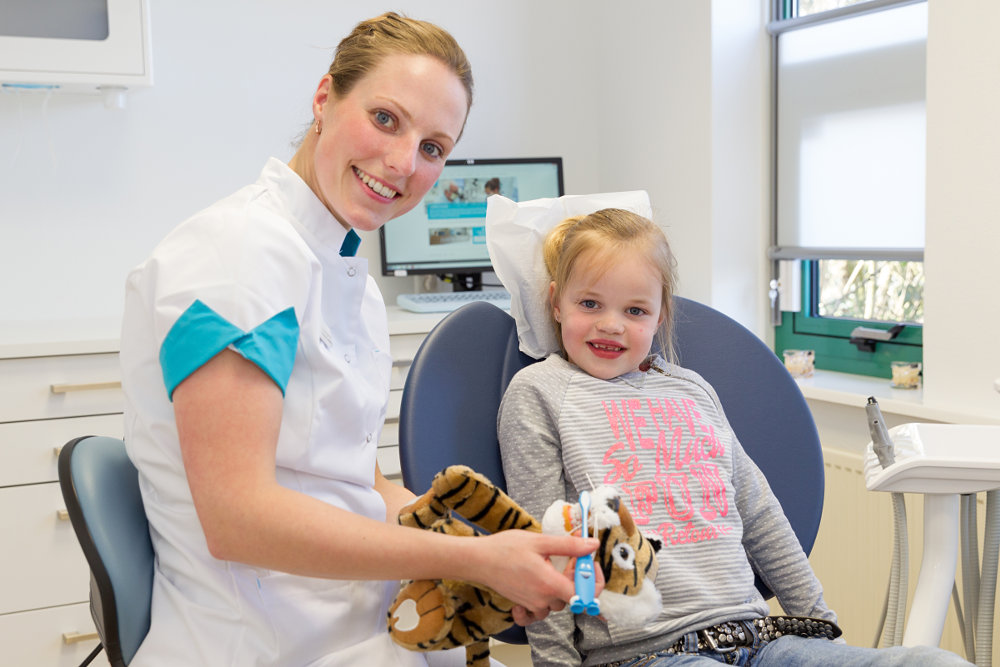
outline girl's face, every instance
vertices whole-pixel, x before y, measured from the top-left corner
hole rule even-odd
[[[330,76],[324,77],[314,98],[314,115],[321,126],[312,163],[312,172],[305,179],[336,218],[346,227],[372,231],[416,206],[435,182],[460,135],[466,118],[468,101],[464,87],[448,66],[429,56],[400,54],[386,57],[341,99],[332,93]]]
[[[657,329],[663,320],[661,275],[645,258],[629,252],[622,254],[602,275],[586,267],[594,265],[595,252],[587,252],[578,257],[558,300],[552,299],[553,316],[561,326],[562,342],[570,361],[592,376],[602,379],[609,379],[637,370],[641,362],[649,355]],[[555,282],[550,287],[550,298],[555,295]]]

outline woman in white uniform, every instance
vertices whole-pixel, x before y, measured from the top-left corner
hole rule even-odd
[[[425,656],[395,647],[386,631],[386,609],[402,578],[458,578],[488,585],[517,603],[515,619],[524,625],[562,607],[573,594],[572,582],[548,565],[548,555],[582,555],[595,549],[595,542],[508,531],[483,539],[469,540],[398,527],[395,514],[414,495],[384,478],[375,462],[376,443],[385,418],[391,364],[384,303],[363,259],[353,257],[359,240],[353,229],[372,230],[417,205],[434,183],[463,129],[472,98],[472,76],[463,52],[448,33],[431,24],[387,14],[361,23],[341,43],[311,102],[314,122],[290,163],[269,160],[257,181],[180,224],[128,278],[121,356],[126,397],[126,445],[138,469],[156,557],[151,627],[133,665],[424,665]]]

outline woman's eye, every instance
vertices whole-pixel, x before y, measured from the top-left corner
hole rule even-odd
[[[377,124],[392,130],[395,126],[395,119],[390,113],[384,110],[377,110],[374,114],[374,119]]]
[[[444,152],[442,148],[438,145],[430,142],[427,142],[422,145],[422,149],[424,153],[430,157],[439,158],[443,156]]]

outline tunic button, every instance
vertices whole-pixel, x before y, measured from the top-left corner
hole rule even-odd
[[[349,277],[353,277],[355,276],[357,272],[355,267],[349,267],[347,271],[347,273]]]
[[[370,443],[372,440],[372,434],[370,433],[369,432],[366,436],[366,442]]]
[[[347,363],[351,363],[351,358],[349,354],[345,353],[344,356],[344,358]]]

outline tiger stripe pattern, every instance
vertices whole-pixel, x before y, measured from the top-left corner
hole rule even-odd
[[[511,611],[513,605],[508,599],[489,589],[470,582],[454,580],[419,580],[405,583],[390,607],[387,621],[391,637],[400,645],[412,650],[428,651],[449,649],[466,646],[466,667],[489,667],[489,637],[510,627],[514,623]],[[401,525],[445,534],[474,537],[482,534],[514,529],[541,532],[541,525],[505,493],[482,475],[465,466],[450,466],[436,475],[429,490],[400,511],[398,520]]]

